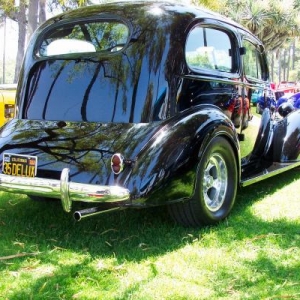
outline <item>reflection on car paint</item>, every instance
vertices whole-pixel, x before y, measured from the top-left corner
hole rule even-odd
[[[100,4],[64,13],[45,22],[33,35],[24,60],[17,91],[16,116],[0,129],[0,190],[25,194],[32,198],[59,198],[66,213],[72,211],[76,220],[101,213],[130,208],[142,208],[165,205],[173,219],[184,226],[198,226],[217,223],[225,219],[233,209],[238,186],[246,186],[278,174],[300,165],[300,111],[283,104],[276,108],[276,96],[269,81],[269,71],[264,47],[258,39],[242,26],[224,17],[196,7],[178,3],[143,1]],[[14,168],[19,172],[10,173],[4,161],[8,156],[26,158],[26,163],[19,162]],[[36,177],[25,177],[25,168],[32,157],[37,158]],[[257,93],[257,104],[262,103],[260,118],[251,114],[250,106]],[[87,207],[73,212],[73,202],[80,202]]]

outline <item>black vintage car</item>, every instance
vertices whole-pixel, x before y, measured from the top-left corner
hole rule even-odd
[[[217,223],[228,215],[234,204],[238,186],[245,186],[300,165],[300,112],[285,105],[279,109],[281,116],[266,107],[261,118],[252,116],[248,106],[252,91],[259,91],[266,96],[269,91],[269,74],[264,48],[260,41],[248,31],[230,20],[204,9],[168,2],[152,2],[141,1],[110,3],[83,8],[59,15],[49,20],[36,31],[28,47],[18,85],[16,103],[16,118],[8,122],[0,131],[0,149],[1,161],[0,190],[25,194],[34,199],[53,198],[60,199],[64,210],[70,213],[74,201],[84,202],[87,206],[73,213],[76,221],[87,216],[117,209],[146,207],[167,205],[171,216],[178,222],[187,226],[195,226]]]

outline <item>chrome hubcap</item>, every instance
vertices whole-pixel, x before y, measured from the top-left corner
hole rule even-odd
[[[213,212],[217,211],[222,206],[224,202],[227,189],[228,181],[228,174],[226,164],[223,158],[218,154],[213,154],[210,158],[204,171],[203,188],[202,190],[206,207]]]

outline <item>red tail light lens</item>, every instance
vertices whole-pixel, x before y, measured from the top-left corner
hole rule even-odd
[[[124,167],[124,160],[123,156],[119,153],[117,153],[113,155],[111,159],[111,166],[113,173],[117,175],[121,173]]]

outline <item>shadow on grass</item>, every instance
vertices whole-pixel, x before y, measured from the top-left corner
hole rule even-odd
[[[52,276],[41,277],[29,287],[30,292],[40,290],[47,280],[48,286],[57,286],[57,291],[53,291],[53,299],[61,294],[60,287],[64,286],[64,291],[71,294],[76,292],[68,280],[84,275],[88,276],[93,273],[93,280],[97,281],[99,285],[105,285],[107,290],[114,288],[118,284],[121,269],[117,272],[111,269],[102,269],[99,275],[95,275],[94,266],[90,265],[92,261],[108,258],[115,258],[116,268],[126,261],[136,263],[175,251],[198,239],[200,247],[203,236],[213,231],[221,244],[230,244],[234,240],[254,239],[268,234],[281,235],[277,245],[284,250],[290,248],[291,235],[299,235],[299,226],[287,220],[277,220],[273,222],[266,222],[255,217],[248,208],[266,194],[271,194],[300,177],[299,170],[294,170],[276,177],[239,190],[236,205],[230,217],[219,225],[212,227],[206,227],[198,229],[184,228],[172,222],[163,207],[143,210],[131,210],[99,215],[76,223],[69,214],[64,213],[59,202],[34,202],[23,196],[13,196],[5,193],[1,194],[0,213],[0,257],[12,255],[18,253],[37,253],[38,259],[46,265],[59,265]],[[252,263],[250,268],[259,268],[264,264],[266,273],[271,279],[276,273],[276,268],[268,257],[268,253],[261,253],[260,258]],[[66,252],[73,257],[69,252],[84,256],[81,261],[63,265],[58,263]],[[14,259],[13,267],[8,266],[5,261],[0,261],[0,271],[10,268],[11,270],[21,268],[24,261],[30,259],[26,257]],[[12,299],[22,299],[30,293],[21,289],[14,293]],[[296,270],[287,268],[284,274],[288,275]],[[294,274],[295,285],[299,278]],[[257,243],[264,242],[262,237]]]
[[[71,214],[64,213],[59,201],[43,202],[33,202],[25,196],[18,196],[7,194],[3,194],[0,206],[0,231],[2,240],[23,240],[24,246],[31,245],[36,245],[39,252],[48,251],[56,247],[84,252],[88,251],[93,256],[118,254],[129,260],[135,260],[143,259],[149,255],[158,254],[174,250],[183,245],[189,240],[186,236],[198,236],[212,229],[206,227],[197,229],[191,228],[184,228],[172,222],[164,207],[136,210],[127,210],[103,214],[85,219],[79,222],[74,221]],[[259,228],[259,220],[255,219],[253,215],[247,211],[250,205],[266,194],[270,195],[287,184],[300,177],[299,170],[294,170],[290,172],[273,178],[239,190],[235,206],[229,218],[230,223],[253,223]],[[253,228],[237,226],[245,233],[244,237],[258,233]],[[212,227],[215,232],[227,225],[226,221],[219,225]],[[10,249],[0,248],[0,257],[4,254],[10,255]],[[274,229],[275,225],[272,221],[269,229]]]

